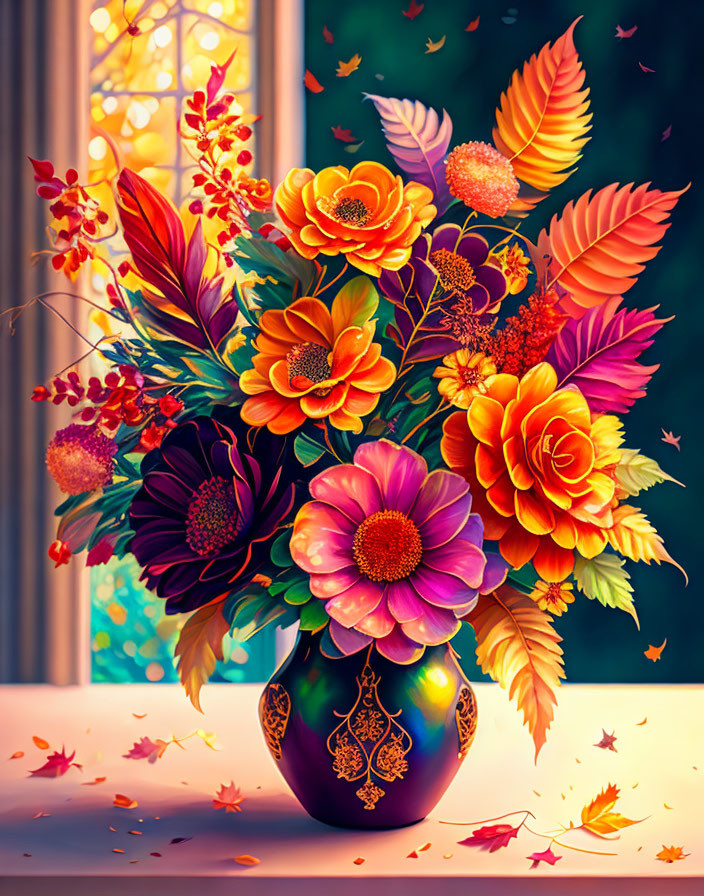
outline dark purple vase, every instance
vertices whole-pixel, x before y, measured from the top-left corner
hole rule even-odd
[[[288,658],[269,680],[259,704],[260,720],[267,745],[284,778],[304,808],[312,817],[331,825],[352,828],[394,828],[419,822],[434,808],[453,779],[470,746],[476,730],[477,713],[474,693],[449,645],[427,648],[420,660],[409,665],[393,664],[370,647],[350,657],[331,659],[320,652],[320,634],[302,633]]]

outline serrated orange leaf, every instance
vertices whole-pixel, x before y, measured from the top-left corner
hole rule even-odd
[[[585,73],[575,48],[573,34],[578,18],[552,45],[548,43],[525,63],[522,72],[515,70],[509,87],[501,96],[493,136],[496,147],[511,160],[517,178],[541,191],[546,192],[563,182],[572,172],[589,137],[585,136],[590,129],[589,90],[583,88]],[[517,210],[529,210],[541,197],[534,197],[527,209],[519,201]]]
[[[222,784],[213,801],[213,807],[216,809],[225,809],[227,813],[235,813],[242,812],[241,804],[246,798],[241,795],[240,789],[232,782],[228,785]]]
[[[33,736],[32,739],[36,747],[41,750],[49,750],[49,743],[44,739],[37,736]]]
[[[658,647],[652,646],[654,645],[649,645],[648,649],[644,652],[644,656],[654,662],[656,662],[661,659],[661,654],[665,647],[667,642],[667,638],[665,638],[662,644]]]
[[[528,597],[506,585],[489,595],[481,596],[475,608],[465,619],[474,627],[477,640],[476,654],[483,672],[487,673],[504,688],[509,689],[509,699],[516,698],[518,709],[522,711],[535,745],[535,759],[546,741],[546,733],[552,721],[556,700],[554,692],[564,677],[561,642],[551,623],[551,616],[540,608]]]
[[[581,827],[600,837],[616,832],[628,826],[638,823],[642,820],[633,820],[612,811],[618,799],[619,789],[616,785],[609,784],[586,806],[581,811]]]
[[[629,505],[621,505],[613,511],[613,526],[605,531],[606,536],[612,548],[631,560],[644,562],[648,565],[652,560],[659,565],[662,562],[668,562],[680,570],[688,584],[688,577],[685,571],[669,554],[664,546],[663,540],[640,509]]]
[[[199,695],[202,686],[214,671],[217,660],[223,660],[222,639],[229,629],[229,625],[222,615],[222,602],[203,606],[189,618],[181,631],[175,650],[175,655],[178,659],[177,671],[184,688],[194,707],[202,712]]]
[[[337,77],[347,77],[359,68],[362,58],[359,54],[355,54],[346,62],[339,60],[336,72]]]
[[[656,859],[669,863],[682,859],[691,854],[685,854],[682,847],[671,846],[667,847],[663,844],[662,850],[656,854]]]
[[[245,854],[235,857],[234,856],[234,861],[241,865],[248,866],[252,866],[260,864],[260,859],[250,855]]]
[[[571,296],[565,308],[576,316],[581,316],[587,308],[602,304],[607,298],[624,293],[634,285],[646,262],[656,256],[660,249],[659,242],[670,225],[667,220],[678,199],[689,187],[669,192],[651,189],[649,183],[641,185],[613,183],[593,194],[590,189],[576,201],[568,202],[560,217],[554,215],[547,231],[543,229],[538,240],[539,255],[550,255],[547,280],[548,288],[558,282]]]

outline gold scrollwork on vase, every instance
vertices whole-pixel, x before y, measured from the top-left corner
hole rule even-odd
[[[377,692],[380,676],[376,675],[371,667],[368,653],[365,665],[357,679],[358,695],[351,709],[345,715],[335,711],[335,715],[342,720],[329,736],[327,743],[328,750],[333,757],[332,767],[338,778],[353,782],[364,780],[355,793],[367,810],[373,810],[386,792],[373,778],[388,782],[402,778],[408,767],[406,757],[412,746],[412,738],[397,720],[403,710],[390,714],[382,704]]]
[[[463,687],[460,692],[455,714],[459,740],[459,746],[458,759],[464,759],[473,741],[477,727],[477,706],[473,691],[467,687]]]
[[[260,706],[260,715],[261,723],[267,745],[274,759],[278,762],[281,758],[281,746],[287,726],[291,708],[290,695],[280,683],[272,683],[267,686],[262,696]]]

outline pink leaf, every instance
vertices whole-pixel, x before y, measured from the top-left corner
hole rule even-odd
[[[83,766],[72,761],[75,755],[75,751],[68,757],[65,752],[65,747],[63,747],[60,753],[57,751],[49,755],[45,764],[37,769],[30,771],[30,776],[39,777],[61,777],[73,766],[81,770]]]
[[[434,109],[428,108],[418,101],[402,100],[365,93],[365,98],[372,100],[381,118],[382,129],[387,141],[387,147],[399,167],[416,181],[432,189],[435,197],[434,202],[438,209],[438,214],[442,214],[449,205],[451,198],[445,178],[445,160],[452,135],[452,121],[444,109],[442,122]]]
[[[123,754],[123,758],[133,759],[137,760],[142,759],[146,759],[152,764],[163,755],[168,745],[168,743],[158,738],[156,742],[147,737],[143,737],[135,743],[128,753]]]
[[[622,299],[616,296],[588,310],[581,319],[568,321],[555,340],[546,358],[558,373],[559,387],[576,384],[594,412],[626,413],[636,400],[645,394],[645,386],[659,365],[645,366],[636,360],[643,351],[651,346],[655,335],[665,323],[673,319],[656,319],[653,313],[658,306],[642,311],[618,309]]]
[[[517,837],[520,826],[514,826],[507,824],[494,825],[484,826],[472,832],[472,835],[464,840],[458,842],[458,845],[471,846],[476,846],[483,850],[494,852],[500,848],[507,846],[511,839]]]
[[[219,66],[214,63],[211,67],[211,74],[207,83],[206,92],[207,90],[207,104],[210,105],[224,84],[224,80],[228,69],[234,58],[236,51],[233,52],[223,65]]]
[[[554,866],[556,862],[560,860],[563,856],[556,856],[552,851],[551,847],[549,847],[542,852],[535,852],[528,856],[527,858],[532,861],[531,869],[537,868],[542,861]]]

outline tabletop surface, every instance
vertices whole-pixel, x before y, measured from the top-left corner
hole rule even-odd
[[[87,687],[0,686],[0,894],[45,893],[49,876],[52,896],[62,893],[123,892],[127,877],[143,883],[131,894],[198,893],[197,879],[209,878],[208,893],[231,892],[232,877],[249,881],[239,892],[281,892],[281,878],[287,878],[286,894],[310,893],[311,882],[335,881],[336,896],[382,881],[384,894],[425,892],[435,878],[443,881],[442,893],[466,892],[466,878],[476,878],[472,893],[604,893],[603,880],[620,881],[619,891],[704,893],[704,686],[563,686],[549,740],[535,765],[531,740],[517,712],[497,685],[476,684],[480,720],[476,740],[449,791],[426,820],[408,828],[377,833],[330,829],[307,816],[292,796],[265,747],[257,719],[258,685],[209,685],[202,691],[203,716],[193,709],[178,685],[95,685]],[[558,837],[560,844],[612,855],[596,855],[552,844],[558,862],[532,868],[528,855],[545,850],[550,842],[523,828],[507,847],[491,852],[459,844],[486,820],[529,809],[528,826],[539,834],[579,824],[581,809],[610,783],[621,788],[615,811],[642,822],[626,828],[611,843],[579,830]],[[50,751],[64,748],[82,768],[71,767],[62,777],[30,777],[28,771],[43,766]],[[171,743],[157,760],[124,758],[142,737],[168,742],[173,735],[183,743]],[[245,797],[241,813],[214,809],[213,800],[220,786],[233,781]],[[664,846],[681,847],[687,858],[669,864],[655,858]],[[597,746],[604,732],[615,735],[614,750]],[[118,793],[137,804],[132,809],[113,805]],[[245,854],[260,860],[256,865],[239,865],[234,859]],[[502,821],[518,824],[524,816],[517,814]]]

